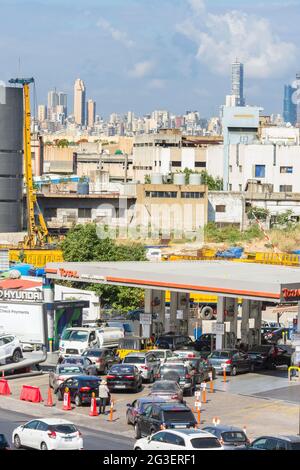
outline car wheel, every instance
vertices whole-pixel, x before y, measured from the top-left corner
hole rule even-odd
[[[19,435],[16,434],[14,437],[14,446],[16,449],[20,449],[22,446]]]
[[[80,396],[77,394],[75,397],[75,405],[78,407],[82,405],[82,402]]]
[[[231,372],[230,376],[231,375],[232,376],[236,376],[237,374],[237,368],[234,366],[233,365]]]
[[[134,428],[135,432],[135,437],[136,439],[140,439],[142,437],[141,434],[140,425],[139,427],[138,423],[136,423]]]
[[[12,361],[15,363],[18,363],[22,357],[22,355],[20,351],[21,350],[15,350],[12,357]]]
[[[45,442],[42,442],[40,448],[41,450],[46,451],[48,450],[48,448]]]
[[[135,447],[134,451],[135,450],[140,451],[141,450],[143,450],[139,447]]]

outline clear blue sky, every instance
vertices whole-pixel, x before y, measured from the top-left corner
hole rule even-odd
[[[21,61],[21,75],[36,77],[37,103],[46,103],[46,92],[54,87],[69,94],[69,109],[72,110],[73,81],[79,77],[85,81],[87,88],[87,97],[97,100],[97,113],[106,116],[112,112],[125,113],[128,109],[141,114],[156,109],[168,109],[176,113],[197,109],[202,117],[218,114],[218,109],[230,91],[230,63],[236,56],[245,62],[245,82],[247,103],[263,106],[267,112],[282,112],[283,84],[292,82],[300,66],[299,42],[300,0],[251,0],[189,0],[0,0],[1,13],[0,46],[0,79],[6,80],[19,74],[19,56]]]

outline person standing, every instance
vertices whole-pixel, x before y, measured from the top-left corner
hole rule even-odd
[[[99,387],[99,414],[105,414],[105,409],[108,404],[110,395],[109,389],[108,389],[106,380],[104,379],[103,379],[100,384]]]

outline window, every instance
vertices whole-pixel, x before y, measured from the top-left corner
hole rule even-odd
[[[151,438],[152,441],[157,442],[165,442],[165,437],[166,433],[164,432],[160,432],[158,433]]]
[[[265,178],[265,165],[255,165],[255,177],[258,178]]]
[[[32,421],[23,427],[26,429],[30,429],[35,430],[37,427],[39,423],[39,421],[35,420],[33,421]]]
[[[169,191],[152,191],[150,192],[146,192],[146,197],[157,198],[177,198],[177,192]]]
[[[232,191],[232,184],[229,184],[229,191]]]
[[[232,172],[232,165],[229,166],[229,171]]]
[[[172,167],[181,167],[181,162],[179,161],[172,161],[171,163]]]
[[[78,218],[85,218],[90,219],[91,217],[91,209],[89,208],[79,208],[78,211]]]
[[[267,439],[268,438],[262,438],[260,439],[259,439],[253,443],[252,447],[255,448],[262,449],[266,449]]]
[[[169,433],[166,433],[165,436],[165,442],[169,444],[176,445],[180,446],[185,447],[185,443],[183,438],[177,435]]]
[[[191,439],[191,443],[193,448],[198,449],[212,449],[219,448],[222,446],[217,438],[207,437],[209,438],[197,438]]]
[[[286,166],[282,166],[281,168],[280,166],[280,173],[287,173],[292,174],[293,172],[293,167]]]
[[[44,422],[40,421],[37,426],[37,430],[42,431],[47,431],[48,429],[48,425]]]
[[[182,192],[181,195],[182,198],[186,198],[197,199],[204,198],[204,193],[202,192]]]
[[[242,173],[242,165],[239,165],[239,172]]]
[[[239,191],[242,192],[242,184],[239,184]]]
[[[225,213],[226,211],[226,205],[216,205],[216,212],[221,213]]]
[[[280,192],[292,192],[292,185],[280,185]]]
[[[199,167],[204,168],[206,168],[206,162],[195,162],[195,168]]]
[[[44,214],[46,219],[56,218],[57,216],[57,209],[55,208],[45,208],[44,210]]]

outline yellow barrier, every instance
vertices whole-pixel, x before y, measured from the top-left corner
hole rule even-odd
[[[20,262],[20,255],[24,254],[24,258],[23,263],[31,264],[35,267],[44,267],[47,263],[52,262],[63,262],[63,255],[61,250],[37,249],[31,249],[33,250],[27,249],[22,250],[16,249],[9,249],[9,256],[10,262]]]
[[[291,381],[291,370],[297,370],[298,372],[298,380],[300,380],[300,367],[294,366],[290,366],[288,369],[288,380]]]

